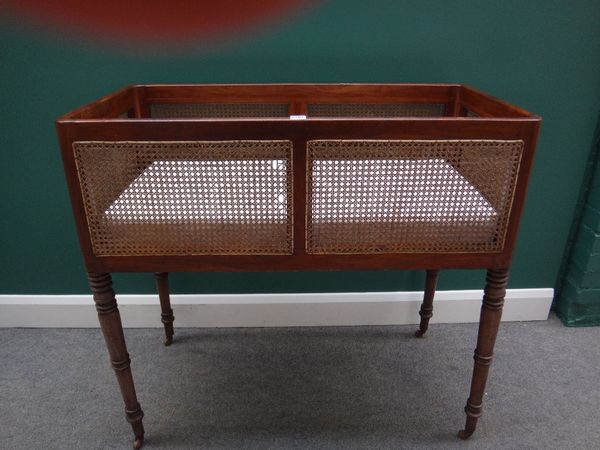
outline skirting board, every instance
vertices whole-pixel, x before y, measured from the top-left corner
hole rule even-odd
[[[229,295],[171,295],[171,301],[174,311],[176,327],[266,327],[289,326],[343,326],[413,324],[418,323],[422,292],[376,292],[370,293],[251,294]],[[0,327],[34,327],[79,328],[98,327],[98,321],[91,295],[0,295]],[[436,291],[434,306],[434,315],[430,323],[445,323],[478,322],[483,291],[475,290]],[[553,296],[553,288],[508,290],[502,320],[507,321],[547,320]],[[157,295],[116,295],[124,326],[133,328],[162,327]]]

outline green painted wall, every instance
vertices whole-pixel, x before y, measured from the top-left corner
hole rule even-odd
[[[60,114],[129,83],[182,82],[465,82],[542,115],[544,119],[538,153],[514,263],[510,287],[553,287],[567,237],[600,105],[600,4],[597,0],[557,1],[385,1],[333,0],[254,34],[216,46],[158,53],[138,52],[76,40],[22,27],[8,18],[0,22],[0,176],[2,191],[0,198],[0,293],[85,293],[87,289],[52,121]],[[206,274],[174,276],[173,287],[176,292],[277,292],[409,290],[421,288],[422,274],[407,272],[350,273]],[[478,288],[484,278],[481,272],[454,271],[442,274],[440,289]],[[150,275],[119,275],[115,285],[120,292],[153,292]]]

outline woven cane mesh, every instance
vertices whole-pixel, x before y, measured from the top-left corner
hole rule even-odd
[[[292,214],[291,159],[292,145],[290,141],[144,142],[75,142],[73,145],[94,253],[100,256],[231,254],[292,254]]]
[[[283,104],[254,103],[235,104],[208,103],[204,104],[150,104],[151,118],[233,118],[256,117],[289,117],[289,104]]]
[[[444,104],[411,104],[407,103],[387,104],[344,104],[339,103],[335,104],[308,104],[308,116],[319,117],[432,117],[443,116],[444,108]]]
[[[318,140],[308,142],[307,205],[307,251],[311,253],[448,252],[498,252],[502,250],[523,146],[523,141],[456,140],[390,141],[340,141]]]

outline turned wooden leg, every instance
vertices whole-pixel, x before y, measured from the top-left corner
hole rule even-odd
[[[172,343],[174,332],[173,324],[174,320],[173,310],[171,309],[168,281],[168,273],[155,273],[155,280],[161,307],[161,320],[164,326],[166,339],[164,343],[167,347]]]
[[[88,277],[90,286],[92,290],[101,328],[105,339],[112,366],[115,371],[125,405],[126,419],[131,424],[135,436],[134,449],[140,449],[143,443],[144,433],[142,419],[144,415],[137,398],[130,365],[130,361],[125,342],[120,315],[112,285],[111,275],[107,273],[89,273]]]
[[[482,404],[487,378],[493,355],[493,351],[502,313],[508,278],[508,269],[499,269],[497,270],[488,270],[481,311],[477,343],[476,349],[474,353],[474,366],[470,394],[465,410],[467,416],[465,428],[459,432],[458,436],[463,439],[470,437],[476,429],[477,422],[482,413]]]
[[[426,282],[423,301],[419,313],[420,317],[421,317],[419,330],[415,331],[415,336],[421,337],[426,333],[430,319],[433,315],[433,301],[435,293],[439,270],[426,270]]]

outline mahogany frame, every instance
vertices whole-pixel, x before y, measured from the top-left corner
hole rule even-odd
[[[189,271],[259,271],[420,269],[429,270],[419,336],[424,334],[433,309],[432,304],[439,269],[468,268],[488,269],[488,276],[482,310],[472,389],[466,409],[468,420],[461,437],[471,436],[481,412],[481,401],[501,312],[502,304],[534,156],[541,118],[520,108],[466,86],[455,84],[282,84],[260,85],[131,85],[63,116],[55,121],[80,244],[109,350],[123,392],[128,418],[134,428],[137,448],[143,443],[142,413],[136,398],[125,345],[110,280],[110,272],[156,272],[168,344],[173,336],[173,316],[168,297],[167,273]],[[94,256],[72,145],[76,141],[112,141],[239,140],[291,140],[293,144],[293,255]],[[476,253],[433,253],[309,254],[305,251],[306,211],[306,142],[315,139],[476,139],[523,140],[524,146],[503,248],[500,252]],[[307,115],[307,103],[435,103],[444,105],[444,117],[357,118],[311,118],[292,120],[288,118],[206,118],[164,119],[150,118],[150,103],[277,103],[289,103],[289,115]]]
[[[508,267],[513,253],[541,119],[516,107],[460,85],[146,85],[129,87],[57,119],[57,129],[81,247],[87,269],[94,272],[256,271],[405,269],[496,268]],[[294,254],[288,255],[95,256],[94,256],[72,148],[74,141],[103,140],[119,141],[132,140],[233,140],[237,139],[291,140],[293,144],[293,177]],[[393,253],[326,255],[307,254],[305,250],[306,184],[306,141],[315,139],[523,139],[524,147],[503,251],[490,253]],[[291,120],[287,118],[233,119],[148,119],[148,102],[192,103],[197,101],[230,103],[257,102],[288,102],[291,114],[306,114],[306,102],[405,102],[444,103],[448,116],[431,118],[308,118],[304,120]],[[460,117],[461,110],[475,112],[479,117]],[[123,112],[131,112],[132,118],[117,118]]]

